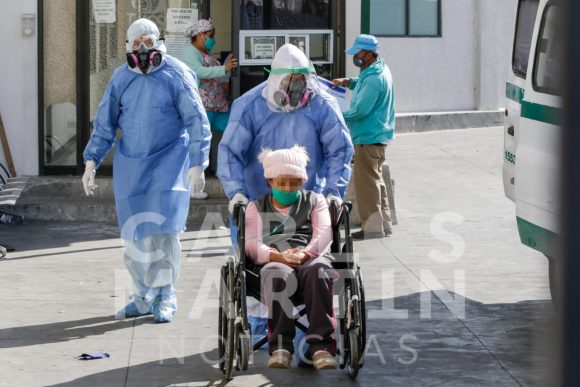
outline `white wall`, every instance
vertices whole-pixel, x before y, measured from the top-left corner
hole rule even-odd
[[[397,112],[426,112],[472,110],[492,110],[503,106],[503,91],[509,60],[517,0],[442,0],[442,38],[379,38],[381,45],[380,52],[393,73]],[[347,48],[351,44],[355,37],[360,32],[361,0],[350,1],[346,3],[347,11]],[[358,71],[351,62],[351,57],[347,55],[347,76],[356,76]]]
[[[21,15],[25,13],[34,13],[37,17],[37,0],[0,0],[0,33],[3,43],[2,49],[5,54],[0,62],[0,112],[7,135],[11,153],[16,170],[17,175],[38,175],[38,117],[37,112],[38,100],[37,53],[38,31],[36,26],[33,37],[24,37],[22,33],[22,24]],[[1,160],[5,162],[4,155],[0,148]]]
[[[505,89],[505,84],[508,74],[511,70],[511,54],[513,46],[513,38],[518,0],[486,0],[480,2],[481,6],[480,20],[481,28],[481,84],[479,98],[479,110],[489,110],[504,107]]]

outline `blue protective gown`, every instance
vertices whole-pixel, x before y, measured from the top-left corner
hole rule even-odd
[[[231,111],[230,119],[219,148],[218,169],[218,176],[222,183],[227,196],[231,199],[239,191],[251,200],[258,199],[271,192],[264,177],[263,167],[256,157],[264,147],[274,150],[289,148],[297,144],[306,147],[310,160],[307,167],[308,180],[304,185],[304,189],[316,191],[326,196],[331,193],[342,198],[344,194],[350,178],[350,164],[353,153],[353,147],[348,130],[336,101],[328,93],[317,92],[306,106],[291,112],[275,112],[268,107],[266,99],[262,95],[262,91],[266,85],[265,81],[234,101]]]
[[[115,141],[117,128],[121,129],[122,137],[116,144],[113,165],[113,180],[117,214],[122,239],[137,240],[156,234],[174,234],[184,231],[190,200],[187,176],[189,168],[196,166],[207,167],[211,135],[205,111],[198,93],[196,75],[181,62],[165,54],[163,64],[146,74],[135,73],[125,64],[116,69],[99,105],[93,124],[94,129],[83,154],[84,160],[94,160],[98,167]]]

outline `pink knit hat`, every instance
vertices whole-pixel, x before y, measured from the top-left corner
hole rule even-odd
[[[285,175],[298,177],[305,181],[309,179],[306,172],[306,166],[309,160],[306,148],[296,145],[289,149],[282,149],[273,151],[270,149],[263,149],[257,159],[262,163],[264,170],[264,175],[267,179]]]

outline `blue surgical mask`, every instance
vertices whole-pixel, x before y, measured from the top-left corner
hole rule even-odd
[[[284,206],[289,206],[295,203],[300,198],[301,192],[300,190],[284,191],[272,188],[272,196],[276,201]]]
[[[210,37],[205,40],[205,48],[207,52],[211,52],[215,46],[216,43],[215,38],[211,37]]]

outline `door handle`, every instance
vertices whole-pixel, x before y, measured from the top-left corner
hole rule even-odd
[[[514,136],[515,132],[514,126],[510,126],[509,128],[508,126],[507,132],[509,135]]]

